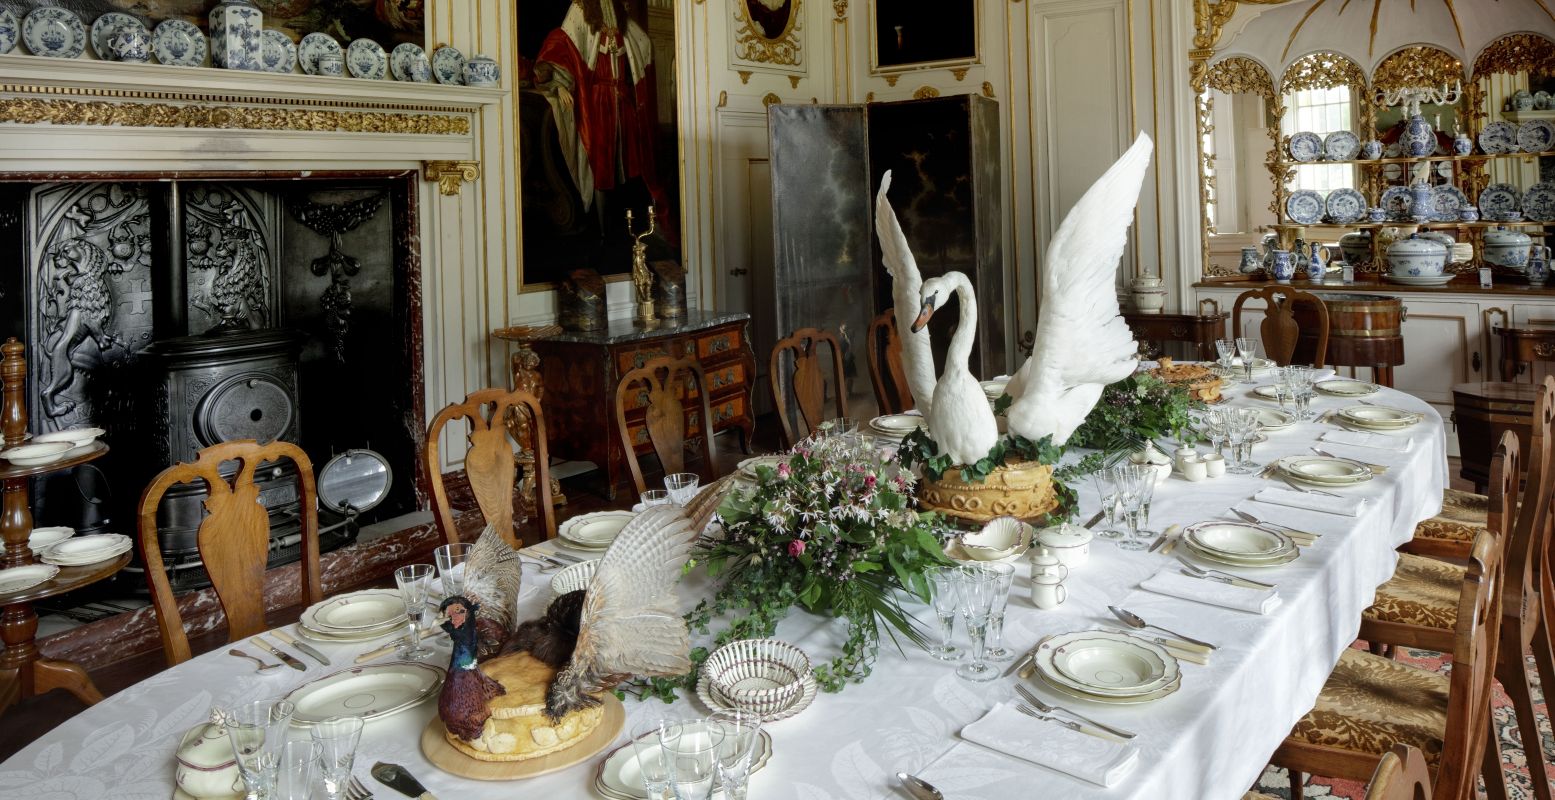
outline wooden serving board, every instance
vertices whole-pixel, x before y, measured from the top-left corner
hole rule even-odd
[[[608,691],[603,697],[603,716],[600,724],[590,734],[567,748],[536,758],[520,761],[485,761],[473,758],[460,751],[446,740],[444,724],[435,714],[421,736],[421,749],[432,764],[452,774],[471,779],[497,781],[530,778],[561,770],[583,762],[609,748],[624,727],[625,713],[623,703]]]

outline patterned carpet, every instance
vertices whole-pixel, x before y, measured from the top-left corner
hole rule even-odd
[[[1493,712],[1496,728],[1500,735],[1502,759],[1510,797],[1514,800],[1533,798],[1526,761],[1514,713],[1509,700],[1497,683]],[[1361,800],[1365,793],[1363,784],[1311,775],[1308,780],[1303,798],[1343,798],[1347,800]],[[1538,684],[1533,659],[1528,656],[1529,672],[1535,675],[1533,687],[1537,721],[1545,754],[1555,752],[1555,738],[1541,688]],[[1445,674],[1450,671],[1450,664],[1443,655],[1429,651],[1402,649],[1397,660]],[[1260,779],[1258,790],[1284,800],[1290,800],[1288,776],[1284,769],[1268,768]],[[1551,768],[1546,779],[1555,780],[1555,768]]]

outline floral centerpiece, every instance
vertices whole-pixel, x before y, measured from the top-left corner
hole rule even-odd
[[[1157,438],[1170,435],[1182,440],[1190,424],[1190,410],[1203,404],[1195,401],[1184,386],[1169,383],[1145,373],[1137,373],[1105,387],[1100,400],[1092,409],[1071,439],[1072,444],[1112,454],[1139,450]]]

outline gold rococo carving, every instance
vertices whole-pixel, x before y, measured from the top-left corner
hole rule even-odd
[[[981,88],[982,94],[986,97],[991,98],[995,98],[995,91],[992,83],[988,81],[984,81]]]
[[[939,97],[941,93],[938,88],[926,85],[918,88],[913,94],[913,99],[925,99]]]
[[[959,82],[964,80],[969,72],[969,67],[952,68],[951,72],[954,78]]]
[[[1546,37],[1531,33],[1514,33],[1501,37],[1485,47],[1475,59],[1473,66],[1473,76],[1477,78],[1487,74],[1516,74],[1522,72],[1537,74],[1555,74],[1555,43]]]
[[[0,123],[174,128],[417,134],[438,135],[469,135],[471,122],[468,117],[441,114],[304,108],[270,108],[239,105],[179,105],[160,103],[73,100],[30,97],[0,98]]]
[[[1274,96],[1274,85],[1268,70],[1260,63],[1250,58],[1239,56],[1233,56],[1218,62],[1209,67],[1205,75],[1207,87],[1226,94],[1254,94],[1272,100]]]
[[[765,107],[769,107],[782,102],[781,97],[774,93],[769,92],[762,97],[762,102]]]
[[[801,0],[793,0],[785,29],[776,37],[768,38],[751,19],[743,2],[735,2],[735,57],[743,61],[791,67],[800,67],[802,58],[802,45],[798,34],[801,30],[804,11]]]
[[[1293,62],[1287,67],[1279,82],[1280,91],[1287,93],[1305,90],[1348,87],[1362,94],[1368,82],[1361,67],[1348,57],[1335,52],[1326,51],[1307,54]]]
[[[423,162],[424,179],[428,181],[437,181],[440,193],[445,196],[457,195],[465,181],[473,182],[480,177],[480,162],[460,160],[436,160]]]
[[[1374,89],[1390,91],[1425,86],[1452,86],[1463,81],[1463,64],[1448,52],[1429,45],[1414,45],[1398,51],[1384,59],[1374,71],[1372,83]]]
[[[848,0],[832,0],[833,7],[836,21],[841,22],[846,20],[848,12]]]

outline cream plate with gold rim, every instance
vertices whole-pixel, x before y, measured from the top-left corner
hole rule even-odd
[[[756,471],[757,467],[767,467],[775,470],[779,465],[788,463],[789,456],[773,454],[774,455],[761,455],[745,459],[739,462],[737,469],[741,475],[751,480],[757,480],[758,476]]]
[[[53,578],[59,571],[59,566],[50,564],[34,564],[0,570],[0,594],[12,593],[28,589],[41,584]]]
[[[592,550],[606,550],[619,533],[634,517],[633,513],[626,511],[604,511],[580,515],[572,518],[562,525],[557,534],[564,543],[577,549]]]
[[[1294,547],[1292,540],[1279,532],[1240,522],[1200,522],[1186,527],[1183,534],[1187,540],[1202,549],[1216,554],[1240,558],[1268,558],[1286,552]]]
[[[407,618],[405,604],[397,590],[366,590],[341,595],[328,599],[308,608],[301,616],[301,622],[316,631],[336,635],[350,635],[392,627],[405,622]]]
[[[1380,386],[1374,383],[1344,379],[1331,379],[1315,383],[1313,387],[1317,392],[1328,395],[1342,397],[1363,397],[1375,394],[1380,390]]]
[[[1417,413],[1391,407],[1368,405],[1358,405],[1339,410],[1338,415],[1345,421],[1365,427],[1398,429],[1411,426],[1421,421],[1421,416]]]
[[[1308,483],[1343,486],[1355,484],[1370,480],[1373,476],[1372,470],[1364,464],[1355,460],[1320,456],[1288,456],[1277,461],[1280,470],[1292,477]]]
[[[595,790],[611,800],[649,800],[649,796],[645,790],[639,757],[632,743],[628,742],[610,753],[601,763],[596,775]],[[773,750],[770,733],[760,730],[750,758],[749,774],[753,774],[761,770],[770,760]],[[715,788],[711,798],[724,798],[723,790]]]
[[[1040,642],[1034,656],[1035,673],[1049,686],[1072,696],[1102,703],[1129,704],[1157,699],[1176,691],[1181,679],[1180,665],[1176,658],[1158,645],[1123,634],[1097,630],[1088,630],[1052,636]],[[1152,678],[1138,687],[1128,688],[1086,683],[1064,674],[1055,663],[1059,648],[1082,639],[1099,639],[1103,638],[1128,645],[1136,645],[1142,650],[1150,653],[1163,664],[1162,678]],[[1113,662],[1113,667],[1122,668],[1128,661],[1118,660]],[[1097,680],[1111,679],[1111,676],[1099,676]],[[1140,651],[1133,651],[1142,658]]]
[[[291,724],[308,727],[336,716],[359,716],[369,722],[404,710],[435,697],[444,680],[445,670],[432,665],[413,662],[391,662],[385,664],[357,667],[341,671],[300,686],[285,696],[295,707]]]
[[[1111,696],[1130,696],[1148,693],[1166,686],[1180,674],[1180,668],[1175,659],[1157,645],[1140,641],[1128,636],[1102,631],[1088,631],[1062,635],[1040,646],[1052,648],[1050,660],[1055,671],[1087,692]]]

